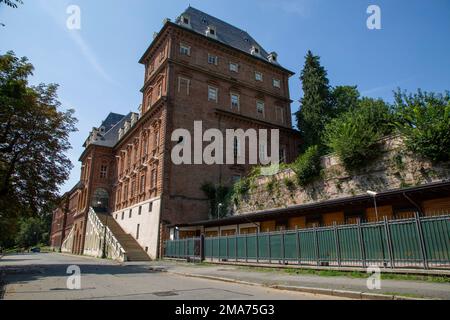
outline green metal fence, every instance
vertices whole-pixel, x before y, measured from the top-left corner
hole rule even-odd
[[[291,264],[305,264],[339,266],[363,266],[376,265],[388,267],[450,268],[450,215],[431,217],[420,217],[416,214],[414,218],[366,223],[359,223],[351,225],[346,225],[276,232],[206,238],[201,238],[199,247],[202,251],[198,254],[208,260],[242,261],[249,262]],[[166,241],[165,256],[183,258],[189,256],[193,252],[189,245],[194,239]]]

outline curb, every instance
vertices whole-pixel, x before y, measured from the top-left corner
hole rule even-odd
[[[204,262],[215,265],[222,265],[246,267],[254,267],[276,269],[295,269],[306,270],[329,271],[354,272],[361,272],[366,273],[368,269],[359,267],[335,267],[331,266],[327,267],[316,266],[306,265],[299,265],[293,264],[289,265],[277,264],[255,263],[234,262],[228,261],[229,262],[221,261],[211,261],[205,260]],[[433,269],[429,270],[400,268],[390,269],[392,268],[381,268],[381,273],[392,274],[419,275],[420,276],[435,276],[450,277],[450,270],[446,269]]]
[[[430,300],[423,298],[415,298],[397,295],[392,295],[372,293],[353,291],[329,289],[314,287],[291,286],[281,285],[268,285],[227,278],[204,275],[167,271],[170,273],[181,276],[226,282],[247,285],[265,287],[273,289],[308,293],[355,299],[362,300]]]

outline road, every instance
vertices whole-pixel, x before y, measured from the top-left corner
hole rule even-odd
[[[155,263],[149,264],[120,264],[113,261],[51,253],[7,255],[0,259],[0,270],[3,274],[4,290],[4,300],[15,299],[28,300],[32,299],[55,300],[114,299],[125,300],[129,299],[144,300],[170,299],[175,300],[269,300],[285,299],[300,300],[337,299],[329,296],[279,290],[255,286],[204,279],[186,277],[165,272],[163,268],[155,267]],[[67,286],[68,277],[67,270],[69,266],[79,266],[81,273],[81,288],[77,290],[70,290]]]

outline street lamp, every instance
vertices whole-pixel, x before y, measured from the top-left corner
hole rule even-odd
[[[378,193],[370,190],[368,190],[367,193],[368,194],[373,197],[375,210],[376,218],[377,222],[378,220],[378,212],[377,208],[376,197]]]
[[[224,205],[221,203],[218,204],[217,213],[217,217],[219,221],[220,219],[220,208]]]

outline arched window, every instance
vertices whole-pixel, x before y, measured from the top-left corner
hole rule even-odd
[[[107,209],[109,205],[109,196],[108,191],[102,188],[97,188],[94,193],[92,199],[91,206],[94,208],[98,208]]]

